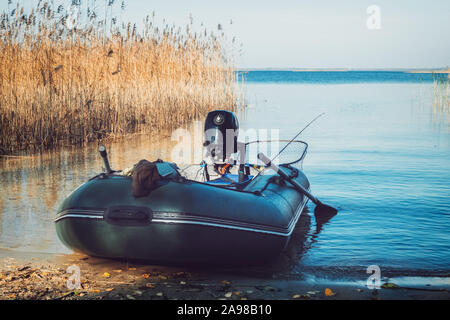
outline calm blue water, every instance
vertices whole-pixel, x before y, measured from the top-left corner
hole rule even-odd
[[[434,105],[432,77],[426,74],[410,74],[390,72],[263,72],[253,71],[246,74],[248,107],[242,116],[241,127],[279,129],[281,138],[291,138],[308,122],[320,113],[325,112],[324,116],[305,131],[301,138],[309,143],[310,147],[303,168],[311,183],[313,193],[324,202],[337,207],[340,213],[327,224],[318,235],[314,235],[315,223],[313,218],[305,251],[296,268],[298,272],[306,270],[363,270],[370,265],[379,265],[382,271],[393,272],[397,270],[401,274],[450,273],[450,109]]]
[[[433,88],[432,75],[395,72],[297,72],[255,71],[246,73],[246,94],[248,106],[239,116],[242,129],[279,129],[280,137],[290,139],[307,123],[321,113],[326,113],[299,137],[311,145],[303,167],[310,180],[313,193],[324,202],[339,208],[339,212],[317,235],[314,217],[308,228],[303,251],[294,268],[294,273],[315,273],[334,274],[339,277],[362,273],[370,265],[378,265],[383,275],[390,274],[401,276],[450,273],[450,109],[437,104]],[[84,148],[74,147],[36,156],[0,159],[0,249],[28,252],[60,253],[69,252],[58,240],[54,228],[53,219],[59,205],[71,191],[101,170],[102,165],[94,144]],[[142,159],[168,159],[174,145],[161,138],[156,139],[140,135],[124,141],[108,144],[110,159],[113,168],[126,168]]]
[[[393,83],[415,83],[419,82],[424,83],[429,83],[435,80],[443,79],[447,78],[447,74],[415,73],[392,71],[353,71],[341,72],[323,71],[319,72],[305,71],[241,71],[239,74],[244,76],[245,80],[250,83],[306,83],[325,84],[360,83],[392,82]]]

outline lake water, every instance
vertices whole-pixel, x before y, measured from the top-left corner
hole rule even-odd
[[[436,102],[432,75],[397,72],[320,72],[252,71],[245,74],[247,107],[238,113],[242,129],[279,129],[279,137],[289,139],[318,114],[326,112],[300,136],[310,145],[303,167],[311,183],[313,193],[322,201],[338,208],[340,212],[317,233],[313,217],[305,238],[303,253],[292,270],[292,274],[315,273],[343,276],[364,272],[369,265],[378,265],[383,273],[401,276],[450,274],[450,110]],[[38,156],[15,158],[0,158],[0,248],[23,252],[37,252],[60,253],[69,252],[58,240],[54,230],[53,219],[58,206],[71,191],[101,170],[101,160],[96,151],[97,144],[83,148],[71,147]],[[168,137],[151,138],[138,135],[121,142],[110,143],[108,147],[113,168],[125,168],[142,159],[170,159],[170,152],[174,144]]]
[[[446,273],[450,271],[450,109],[435,104],[432,75],[394,72],[250,72],[247,77],[249,104],[242,126],[270,128],[280,128],[284,139],[292,137],[309,121],[322,112],[326,113],[302,134],[301,138],[309,143],[310,147],[303,168],[312,185],[312,192],[324,202],[339,208],[339,214],[330,221],[317,236],[310,236],[309,247],[297,265],[297,272],[324,270],[338,274],[358,272],[370,265],[378,265],[383,273],[415,274]]]

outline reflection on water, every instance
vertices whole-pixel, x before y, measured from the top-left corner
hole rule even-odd
[[[433,99],[433,111],[432,115],[433,117],[432,121],[438,125],[443,123],[447,130],[450,130],[450,79],[446,81],[435,81],[433,85],[433,93],[434,91]]]
[[[0,204],[0,248],[16,248],[23,251],[56,252],[68,252],[60,243],[56,236],[54,229],[53,219],[58,207],[66,196],[78,186],[102,170],[102,162],[97,150],[97,145],[91,145],[84,148],[67,148],[61,151],[45,153],[41,155],[33,156],[0,158],[0,177],[1,183]],[[107,143],[110,161],[114,169],[122,169],[132,165],[142,159],[170,159],[170,152],[174,144],[169,137],[151,137],[144,135],[136,135],[119,142]]]
[[[358,274],[365,274],[365,267],[374,264],[380,265],[381,270],[423,270],[448,271],[450,262],[450,136],[448,112],[442,109],[439,116],[433,106],[433,83],[368,83],[318,84],[300,83],[278,84],[269,82],[248,84],[249,107],[239,114],[241,127],[247,129],[280,129],[280,139],[290,139],[309,121],[323,111],[327,114],[305,131],[300,138],[309,143],[310,148],[303,167],[311,182],[313,193],[326,203],[338,207],[340,213],[324,226],[318,226],[314,218],[308,218],[290,245],[290,253],[280,259],[293,259],[294,271],[334,269],[339,274],[356,270]],[[60,243],[54,231],[53,218],[60,203],[71,191],[101,170],[102,164],[96,144],[83,148],[73,147],[37,156],[10,158],[0,158],[0,248],[13,248],[20,251],[69,252]],[[158,159],[171,160],[171,152],[176,143],[171,141],[169,137],[136,135],[114,143],[106,143],[112,169],[123,169],[143,159]],[[195,145],[200,146],[201,142],[196,140]]]

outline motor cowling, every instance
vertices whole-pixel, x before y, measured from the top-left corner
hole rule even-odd
[[[207,149],[207,156],[211,158],[215,162],[224,162],[231,157],[230,156],[238,151],[238,133],[239,125],[237,117],[232,112],[224,110],[215,110],[208,114],[205,121],[204,134],[204,145]]]

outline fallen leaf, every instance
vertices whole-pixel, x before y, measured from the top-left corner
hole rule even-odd
[[[128,268],[128,270],[133,271],[135,271],[137,269],[133,267],[134,268]]]
[[[236,291],[235,290],[234,295],[239,296],[241,293],[242,292]]]
[[[111,275],[107,272],[106,271],[103,275],[103,277],[109,278]]]
[[[99,293],[102,291],[98,289],[93,289],[92,292],[95,293]]]
[[[327,288],[325,290],[325,296],[329,296],[328,297],[336,295],[336,293],[334,293],[331,289]]]
[[[247,298],[245,297],[241,297],[240,301],[241,300],[247,300]]]
[[[168,278],[167,277],[163,275],[159,275],[159,278],[163,280],[167,280]]]
[[[127,299],[132,300],[136,300],[136,298],[130,295],[126,295]]]
[[[120,269],[116,269],[118,270],[113,270],[113,272],[119,273],[123,271]]]
[[[11,294],[7,297],[11,299],[16,299],[16,295],[15,294]]]
[[[105,291],[110,292],[114,290],[114,288],[109,288],[105,289]]]
[[[142,276],[144,279],[148,279],[150,276],[151,275],[147,273],[143,273],[145,274],[142,274]]]
[[[181,286],[182,285],[185,285],[187,283],[183,281],[180,281]]]
[[[151,283],[147,283],[145,286],[148,288],[154,288],[154,285]]]
[[[300,298],[300,295],[298,294],[296,294],[291,298],[296,299]]]
[[[164,295],[162,294],[164,293],[160,292],[156,294],[157,296],[161,297]]]
[[[232,292],[228,292],[224,295],[226,298],[230,298],[232,296]]]
[[[221,281],[222,284],[226,286],[227,286],[231,285],[231,282],[226,280]]]

